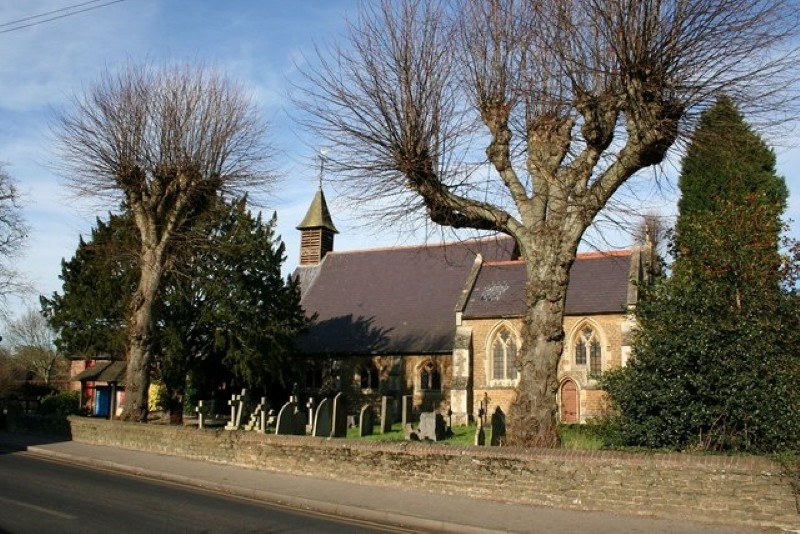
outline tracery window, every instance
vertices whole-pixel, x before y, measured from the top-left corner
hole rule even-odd
[[[599,337],[591,327],[587,326],[579,332],[575,345],[575,366],[588,367],[590,375],[596,375],[602,373],[602,349]]]
[[[496,333],[491,346],[492,362],[491,376],[493,380],[516,380],[518,377],[516,366],[516,361],[518,348],[516,338],[512,332],[507,328],[503,327]]]

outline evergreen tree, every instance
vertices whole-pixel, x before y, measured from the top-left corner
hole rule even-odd
[[[107,222],[98,218],[87,242],[81,237],[74,257],[68,261],[62,259],[62,271],[59,277],[62,282],[63,293],[54,292],[50,298],[40,296],[42,311],[51,327],[58,333],[55,343],[60,353],[70,358],[94,359],[99,358],[123,359],[125,353],[127,308],[138,278],[134,252],[137,245],[137,240],[128,216],[110,215]]]
[[[784,180],[775,173],[775,158],[771,151],[747,125],[730,101],[724,98],[705,113],[683,163],[679,222],[673,249],[675,260],[671,276],[644,290],[636,312],[640,330],[634,345],[634,359],[628,367],[605,376],[606,388],[619,410],[618,426],[625,443],[658,447],[764,451],[800,447],[800,365],[795,351],[800,338],[797,298],[782,290],[781,258],[778,249],[781,225],[780,218],[787,198]]]
[[[166,389],[166,405],[174,422],[181,421],[185,397],[208,398],[220,387],[249,389],[264,395],[268,386],[284,385],[303,370],[294,368],[289,359],[295,337],[309,324],[299,304],[299,291],[295,281],[282,279],[280,269],[285,258],[283,241],[274,235],[275,215],[266,223],[246,210],[246,199],[228,204],[220,201],[192,223],[192,231],[173,243],[175,263],[167,274],[153,309],[155,329],[153,343],[155,377]],[[108,223],[99,221],[89,242],[81,241],[74,259],[63,263],[64,293],[40,300],[51,325],[59,332],[58,346],[68,354],[90,357],[107,354],[124,354],[127,310],[138,279],[138,267],[135,261],[136,234],[128,216],[111,216]]]

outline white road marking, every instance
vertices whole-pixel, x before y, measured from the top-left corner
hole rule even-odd
[[[27,508],[43,513],[52,515],[62,519],[74,520],[77,519],[77,516],[66,514],[52,510],[39,506],[8,498],[0,497],[0,501]]]

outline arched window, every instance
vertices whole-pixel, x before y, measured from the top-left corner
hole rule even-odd
[[[576,366],[589,367],[589,373],[593,375],[602,373],[602,353],[601,344],[599,338],[593,329],[587,325],[579,333],[575,345],[575,362]]]
[[[368,365],[364,365],[360,370],[360,377],[361,389],[379,389],[379,373],[377,368],[373,363]]]
[[[516,365],[517,352],[518,350],[516,338],[513,334],[507,327],[503,327],[496,333],[491,346],[492,367],[491,372],[491,376],[493,380],[516,380],[518,376]]]
[[[437,367],[433,362],[429,361],[422,366],[420,372],[420,386],[422,390],[441,390],[441,375]]]

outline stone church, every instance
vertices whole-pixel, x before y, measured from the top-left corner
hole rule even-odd
[[[320,188],[298,229],[301,233],[300,263],[295,273],[300,282],[303,308],[316,320],[297,346],[301,356],[316,363],[316,371],[309,373],[305,391],[322,391],[326,382],[335,381],[334,387],[367,399],[411,395],[415,411],[451,410],[454,425],[475,418],[481,405],[490,414],[498,407],[507,413],[518,378],[515,362],[521,342],[520,329],[524,307],[525,269],[510,238],[501,237],[434,245],[382,248],[338,252],[334,250],[334,236],[338,233]],[[571,270],[564,323],[565,347],[558,371],[558,400],[560,421],[578,424],[604,412],[604,392],[598,388],[597,377],[607,370],[625,365],[630,355],[631,310],[636,304],[638,286],[653,268],[652,246],[621,251],[580,253]]]

